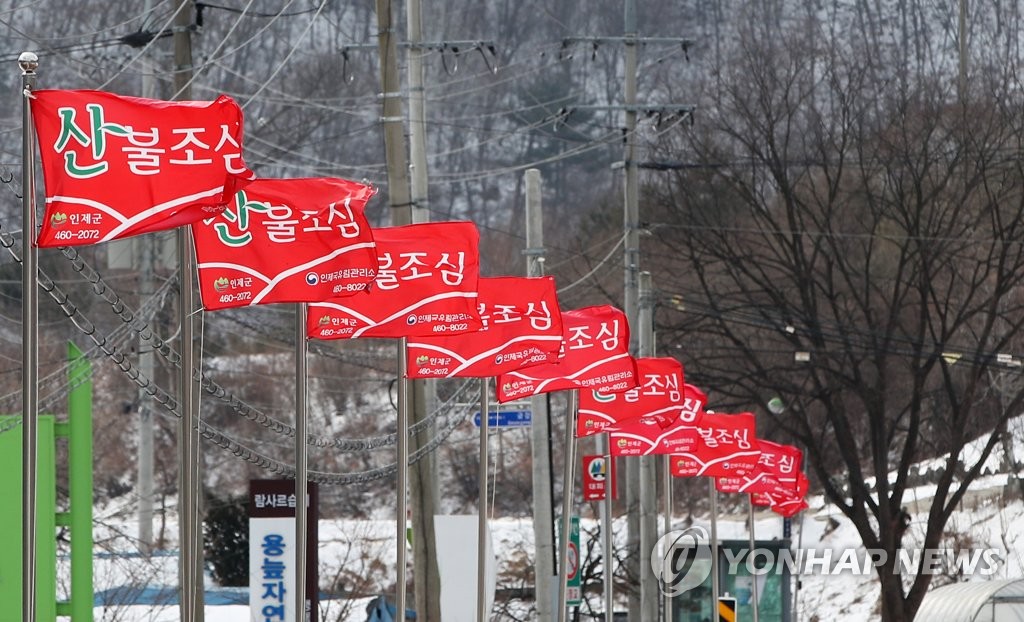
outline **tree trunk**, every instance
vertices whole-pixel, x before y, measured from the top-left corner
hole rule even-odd
[[[880,601],[881,607],[881,622],[911,622],[914,616],[908,616],[905,610],[905,603],[901,575],[893,572],[891,567],[887,564],[879,568],[879,572],[881,595]]]

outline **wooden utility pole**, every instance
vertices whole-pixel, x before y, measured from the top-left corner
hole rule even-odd
[[[435,459],[431,453],[423,457],[413,466],[410,486],[408,459],[411,447],[408,435],[410,413],[414,422],[425,420],[427,416],[424,383],[410,382],[404,378],[405,339],[399,345],[399,367],[400,383],[398,430],[398,496],[397,505],[398,583],[396,587],[396,607],[401,620],[406,607],[405,566],[405,522],[408,508],[406,494],[410,492],[414,511],[412,516],[415,593],[415,607],[419,619],[440,620],[440,586],[434,530],[434,516],[438,507],[432,470]],[[397,46],[391,0],[376,0],[381,83],[382,118],[388,185],[388,194],[393,226],[412,223],[412,202],[408,170],[408,159],[404,139],[403,97],[398,68]],[[429,429],[412,438],[413,450],[429,441]]]
[[[641,110],[687,114],[693,111],[693,105],[674,105],[640,106],[637,102],[637,48],[639,44],[660,43],[690,45],[691,41],[683,38],[639,37],[637,31],[636,0],[624,0],[624,34],[620,37],[576,37],[564,39],[565,44],[577,42],[616,42],[624,45],[624,103],[619,106],[574,106],[573,110],[620,110],[624,112],[625,125],[624,174],[624,285],[623,306],[631,331],[629,353],[638,356],[638,324],[640,257],[640,239],[638,162],[635,136],[638,114]],[[656,616],[658,598],[654,575],[641,565],[641,558],[648,555],[656,540],[656,470],[647,466],[643,470],[646,481],[641,485],[641,460],[624,460],[623,493],[627,518],[626,574],[640,581],[640,590],[629,593],[629,620],[647,622],[653,610]],[[610,581],[604,590],[610,594]],[[642,527],[641,516],[647,517]]]
[[[657,537],[656,480],[656,456],[639,456],[638,465],[639,509],[639,551],[638,562],[640,574],[640,620],[658,620],[659,588],[651,570],[651,556]],[[638,354],[642,357],[654,356],[653,303],[652,281],[650,272],[644,271],[639,274],[638,303],[638,329],[639,335]]]
[[[532,421],[531,432],[532,463],[533,521],[535,548],[535,609],[538,622],[552,622],[554,598],[553,582],[555,578],[554,563],[553,512],[551,494],[551,460],[549,414],[547,406],[547,395],[538,395],[531,398]],[[526,219],[526,248],[524,252],[527,257],[526,276],[531,277],[544,276],[544,259],[541,187],[541,175],[539,169],[528,169],[525,173]]]
[[[152,553],[154,541],[153,533],[154,483],[154,427],[153,414],[148,394],[141,386],[137,393],[137,406],[139,418],[137,461],[138,500],[138,537],[140,550],[148,556]],[[138,289],[140,297],[140,307],[153,293],[154,256],[162,240],[157,234],[150,234],[151,244],[146,244],[144,239],[124,240],[123,248],[134,249],[133,260],[139,272]],[[139,336],[138,364],[140,373],[155,381],[155,365],[152,347]],[[146,70],[142,77],[142,97],[156,98],[156,80],[149,61],[145,63]],[[152,0],[146,0],[143,13],[148,14],[152,7]]]

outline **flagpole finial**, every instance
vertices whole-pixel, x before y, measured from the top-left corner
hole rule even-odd
[[[38,57],[35,53],[26,51],[21,53],[18,60],[19,65],[22,71],[23,75],[33,75],[38,66]]]

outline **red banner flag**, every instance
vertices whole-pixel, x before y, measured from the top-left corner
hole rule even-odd
[[[628,352],[629,330],[624,312],[607,304],[562,312],[563,336],[561,355],[557,362],[533,366],[525,370],[509,372],[499,376],[497,383],[498,401],[505,402],[519,398],[558,390],[579,388],[606,391],[623,391],[636,386],[636,364]]]
[[[696,427],[679,421],[666,429],[662,429],[655,420],[644,418],[633,418],[603,428],[609,435],[609,445],[613,456],[630,456],[660,454],[681,454],[694,453],[701,444],[701,437]]]
[[[784,517],[789,518],[809,507],[805,499],[806,494],[809,488],[809,482],[806,477],[802,472],[798,472],[797,477],[793,485],[794,487],[791,493],[775,497],[774,501],[771,505],[772,511]]]
[[[259,179],[235,195],[233,203],[220,215],[192,225],[198,266],[201,295],[205,308],[211,310],[258,304],[310,302],[354,294],[367,288],[376,276],[378,263],[372,232],[364,214],[365,204],[376,191],[370,186],[342,179],[308,178],[304,179]]]
[[[701,440],[695,451],[674,453],[670,462],[672,475],[679,477],[703,476],[724,477],[749,474],[756,467],[760,452],[756,438],[756,419],[752,413],[729,414],[718,414],[704,413],[696,427]]]
[[[696,424],[700,419],[704,412],[707,401],[707,396],[703,391],[688,383],[684,385],[683,394],[683,406],[679,416],[679,421],[688,424]]]
[[[770,493],[789,492],[794,491],[803,453],[795,447],[758,439],[758,446],[761,452],[756,468],[750,473],[744,476],[721,477],[717,479],[716,486],[720,492]]]
[[[483,325],[480,331],[471,333],[410,338],[407,344],[407,374],[409,378],[456,377],[493,377],[505,372],[556,360],[563,338],[562,321],[553,277],[528,278],[522,277],[481,277],[478,282],[479,290],[478,307]]]
[[[580,392],[576,436],[583,437],[601,432],[606,426],[636,418],[652,419],[662,428],[666,428],[679,418],[684,406],[683,367],[678,360],[666,357],[661,358],[645,357],[636,359],[638,387],[617,393],[606,393],[594,390]]]
[[[374,229],[373,236],[376,243],[379,266],[376,279],[369,289],[348,297],[309,304],[307,322],[309,338],[340,339],[364,337],[400,337],[470,332],[479,330],[482,325],[477,305],[479,271],[478,232],[473,222],[436,222]]]
[[[773,493],[751,493],[751,500],[754,505],[770,507],[776,513],[787,518],[791,517],[809,507],[805,499],[806,492],[809,488],[809,482],[803,473],[799,472],[794,485],[795,489],[788,491],[780,491]]]
[[[45,184],[46,208],[37,244],[43,247],[91,244],[189,224],[221,212],[235,193],[256,177],[245,165],[241,151],[243,128],[241,108],[229,97],[221,96],[213,102],[174,102],[128,97],[99,91],[79,90],[38,90],[32,94],[31,111],[38,138]]]

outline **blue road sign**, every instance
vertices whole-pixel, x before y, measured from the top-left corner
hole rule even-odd
[[[489,412],[488,426],[492,427],[527,427],[532,425],[532,410],[509,410],[507,411],[493,411]],[[481,424],[481,413],[478,411],[474,413],[474,425],[479,428]]]

